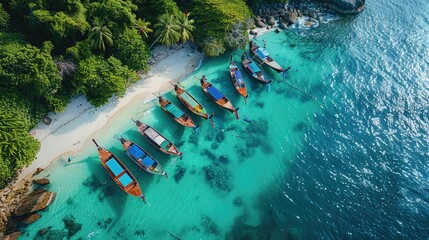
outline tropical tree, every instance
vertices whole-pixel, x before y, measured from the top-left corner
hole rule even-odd
[[[139,34],[136,29],[132,28],[127,28],[122,34],[118,35],[115,39],[115,44],[112,50],[114,56],[119,59],[122,63],[126,65],[131,69],[146,72],[149,70],[148,61],[150,57],[150,53],[149,49],[147,45]]]
[[[148,27],[152,24],[144,19],[139,19],[134,22],[134,26],[137,30],[140,35],[146,38],[148,37],[148,33],[150,33],[154,31],[150,28]]]
[[[28,132],[29,125],[21,112],[9,109],[0,105],[0,187],[3,187],[7,182],[15,173],[18,169],[28,164],[33,161],[40,147],[40,143],[31,136]]]
[[[6,28],[8,24],[10,18],[9,14],[5,11],[2,4],[0,2],[0,30]]]
[[[182,42],[186,42],[188,40],[192,40],[193,38],[191,33],[194,29],[195,27],[193,26],[194,20],[189,20],[189,13],[187,14],[183,13],[179,13],[176,17],[176,23],[178,26],[179,27],[180,39]]]
[[[173,14],[165,13],[167,14],[162,14],[158,19],[158,21],[154,26],[156,29],[155,35],[158,36],[152,44],[149,49],[159,40],[162,44],[164,44],[168,46],[172,45],[176,43],[180,40],[181,36],[179,30],[180,32],[180,27],[175,19],[175,15]]]
[[[225,40],[227,44],[230,48],[239,48],[244,49],[248,41],[247,35],[246,33],[246,29],[243,23],[244,22],[239,21],[238,22],[232,23],[230,26],[225,38]]]
[[[103,21],[96,17],[93,22],[93,26],[90,31],[88,38],[90,39],[91,44],[93,48],[102,50],[104,52],[106,48],[106,46],[111,46],[113,45],[112,34],[108,27],[104,25]]]
[[[203,51],[209,56],[218,56],[223,53],[225,52],[225,48],[223,42],[219,39],[211,37],[208,37],[203,43]]]

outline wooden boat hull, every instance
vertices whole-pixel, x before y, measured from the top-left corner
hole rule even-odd
[[[181,88],[177,85],[174,85],[176,96],[181,103],[190,111],[196,115],[197,115],[203,118],[208,119],[208,114],[204,107],[191,95],[185,90]],[[192,102],[189,101],[184,98],[189,98]],[[192,106],[195,105],[197,106]]]
[[[268,79],[263,71],[257,64],[252,61],[246,53],[244,53],[241,60],[243,66],[250,75],[260,83],[264,85],[265,85],[271,82],[271,80],[268,80]]]
[[[144,149],[133,142],[129,140],[122,138],[120,138],[121,143],[127,155],[134,163],[147,172],[152,174],[159,175],[163,175],[167,178],[169,178],[167,174],[160,163]]]
[[[261,61],[271,68],[278,72],[283,72],[284,70],[275,60],[271,58],[268,52],[266,52],[265,48],[259,47],[256,42],[250,41],[249,44],[249,48],[252,53]]]
[[[237,111],[239,109],[234,108],[232,104],[226,96],[210,83],[209,83],[205,77],[206,76],[203,76],[200,81],[201,82],[201,86],[205,94],[214,102],[225,109],[233,113],[235,113],[237,119],[239,119]]]
[[[175,145],[156,130],[150,126],[141,122],[137,120],[135,123],[138,128],[139,131],[145,140],[146,140],[155,148],[164,153],[181,157],[183,153],[179,151]]]
[[[246,85],[244,79],[236,65],[233,61],[231,61],[229,67],[230,74],[232,83],[239,94],[245,98],[248,96],[247,91]]]
[[[161,108],[177,123],[186,127],[194,128],[195,124],[191,117],[182,110],[176,105],[170,101],[160,96],[161,97],[158,97]]]
[[[145,201],[145,197],[142,193],[141,189],[137,181],[130,171],[126,167],[115,155],[106,149],[99,146],[93,138],[93,141],[97,147],[100,160],[103,166],[114,181],[123,191],[131,195],[141,198]]]

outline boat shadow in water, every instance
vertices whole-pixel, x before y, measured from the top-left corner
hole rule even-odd
[[[97,198],[100,203],[106,202],[111,208],[113,212],[112,216],[107,217],[107,219],[102,218],[100,219],[96,219],[98,225],[102,228],[107,229],[108,232],[110,232],[114,226],[118,224],[125,210],[126,203],[128,200],[128,194],[124,193],[116,184],[110,177],[106,171],[101,164],[99,159],[97,155],[95,155],[90,157],[85,161],[91,174],[82,184],[87,187],[90,193],[90,197]]]

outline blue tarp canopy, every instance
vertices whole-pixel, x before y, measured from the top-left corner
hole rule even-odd
[[[249,62],[249,67],[250,67],[252,72],[255,73],[260,72],[260,69],[255,63],[251,62],[250,64]]]
[[[207,88],[208,92],[216,99],[216,101],[220,99],[224,96],[218,89],[213,86],[211,86]]]
[[[135,144],[133,144],[128,150],[129,154],[133,156],[135,159],[139,159],[144,157],[145,155],[146,157],[146,153]]]
[[[256,51],[256,53],[259,57],[263,59],[265,58],[269,55],[264,49],[260,48],[259,47]]]
[[[155,160],[148,155],[149,156],[146,156],[143,160],[142,158],[141,162],[145,167],[149,167],[153,165],[155,162]]]
[[[234,73],[235,74],[237,83],[240,84],[243,82],[243,77],[242,77],[240,72],[239,70],[235,70]]]
[[[119,179],[120,183],[125,187],[129,185],[132,181],[131,177],[126,173],[122,175]]]
[[[114,158],[112,158],[106,162],[106,164],[113,173],[116,177],[117,176],[123,172],[124,170]]]

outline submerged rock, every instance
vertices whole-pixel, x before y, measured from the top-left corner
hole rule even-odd
[[[65,227],[68,231],[68,236],[69,238],[73,236],[79,231],[82,229],[82,224],[75,221],[75,218],[71,215],[67,215],[62,219],[65,225]]]
[[[175,170],[173,177],[177,184],[182,178],[183,178],[186,172],[186,168],[182,166],[180,166],[180,165],[176,167]]]
[[[45,208],[51,204],[55,198],[55,193],[44,190],[39,190],[32,193],[31,193],[22,199],[20,204],[15,211],[15,215],[17,216],[21,216],[27,214],[32,213]]]
[[[361,12],[364,9],[365,5],[365,0],[313,0],[316,2],[328,7],[329,8],[341,13],[346,14],[353,14]]]

